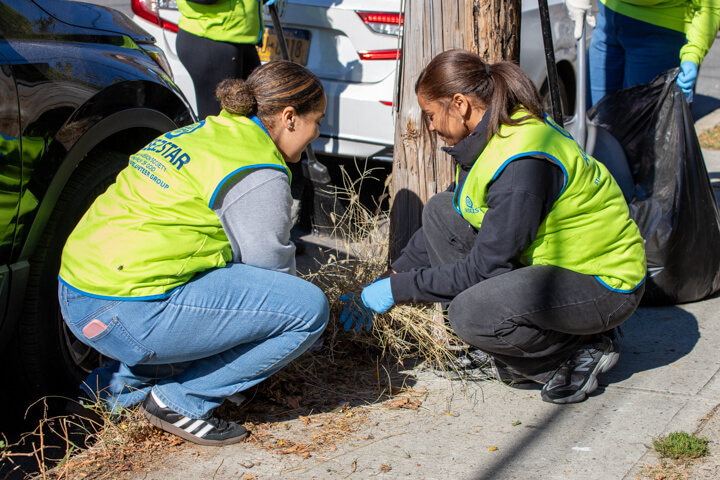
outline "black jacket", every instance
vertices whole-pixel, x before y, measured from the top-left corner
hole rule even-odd
[[[487,197],[488,208],[470,253],[464,258],[454,263],[431,268],[425,245],[425,239],[422,227],[414,234],[392,267],[398,274],[391,276],[391,285],[395,302],[448,302],[460,293],[481,281],[513,270],[522,266],[519,260],[522,252],[534,241],[539,227],[561,192],[564,182],[564,175],[558,166],[546,159],[537,157],[523,157],[510,163],[489,187]],[[487,126],[490,109],[472,133],[453,147],[443,147],[458,163],[461,169],[458,179],[460,188],[474,163],[487,144]],[[447,190],[454,191],[454,182]]]

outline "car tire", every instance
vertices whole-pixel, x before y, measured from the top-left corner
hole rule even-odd
[[[66,327],[61,315],[57,299],[58,275],[62,250],[69,235],[96,197],[105,191],[115,180],[118,173],[128,165],[128,154],[110,151],[97,151],[88,155],[75,170],[62,192],[39,242],[30,259],[30,269],[20,329],[21,366],[33,395],[63,394],[72,393],[92,369],[100,365],[103,359],[96,351],[78,341]]]

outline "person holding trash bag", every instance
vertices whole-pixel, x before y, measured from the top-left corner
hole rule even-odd
[[[248,434],[243,426],[213,416],[213,410],[227,399],[271,376],[311,346],[323,332],[330,314],[327,299],[319,288],[295,276],[294,246],[289,242],[291,200],[287,162],[297,162],[306,145],[318,136],[318,126],[327,105],[321,81],[304,67],[289,61],[276,61],[257,68],[246,81],[228,78],[217,87],[224,111],[197,123],[162,135],[135,154],[112,186],[97,198],[71,234],[65,246],[59,276],[59,300],[66,325],[78,339],[116,362],[93,371],[82,385],[81,399],[99,400],[110,411],[142,402],[143,413],[153,425],[197,444],[224,445],[241,441]],[[82,403],[68,403],[83,414]]]
[[[649,82],[658,75],[679,65],[681,70],[676,81],[691,104],[700,64],[712,45],[720,26],[720,0],[599,0],[597,23],[591,13],[591,0],[565,0],[568,10],[575,23],[575,37],[579,39],[582,31],[583,17],[594,28],[589,48],[589,84],[592,106],[609,92]]]
[[[256,45],[261,42],[263,33],[262,2],[258,0],[177,0],[178,9],[181,14],[177,36],[177,52],[179,58],[191,77],[194,85],[199,119],[218,114],[222,108],[214,95],[217,85],[226,78],[247,78],[250,73],[261,64]]]
[[[541,99],[530,78],[516,65],[507,61],[487,65],[478,55],[462,50],[450,50],[436,56],[422,71],[414,88],[429,129],[448,144],[443,149],[457,161],[456,182],[446,191],[431,197],[423,209],[422,225],[387,272],[357,295],[353,293],[340,297],[347,302],[340,318],[346,330],[370,327],[375,313],[383,313],[399,302],[437,302],[448,304],[448,321],[457,335],[476,350],[471,357],[477,366],[487,361],[486,375],[511,384],[534,382],[543,384],[542,399],[556,403],[577,403],[597,388],[597,375],[612,368],[619,358],[619,347],[609,332],[629,318],[638,305],[644,289],[645,261],[643,241],[619,188],[605,167],[580,149],[570,135],[542,113]]]

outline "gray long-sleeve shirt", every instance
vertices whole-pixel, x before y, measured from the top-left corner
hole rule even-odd
[[[251,172],[219,195],[214,206],[214,210],[218,216],[230,242],[233,254],[233,262],[296,275],[295,255],[295,246],[290,240],[290,230],[292,226],[291,212],[292,198],[287,175],[281,171],[273,168],[262,168]]]

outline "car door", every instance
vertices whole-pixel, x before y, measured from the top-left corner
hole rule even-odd
[[[9,336],[8,327],[4,322],[7,310],[11,276],[9,266],[20,209],[20,196],[22,185],[22,145],[20,140],[19,107],[15,84],[9,64],[5,58],[0,53],[0,351]],[[0,43],[3,33],[0,29]]]

